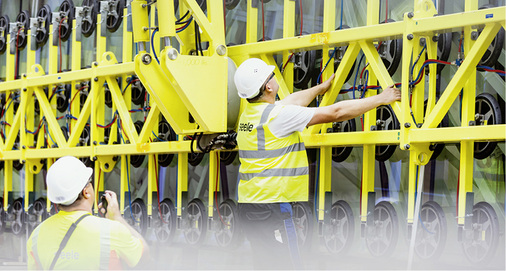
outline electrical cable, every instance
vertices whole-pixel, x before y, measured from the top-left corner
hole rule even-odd
[[[176,24],[183,24],[186,22],[180,22],[189,15],[190,11],[188,9],[185,14],[180,18],[176,21]]]
[[[133,83],[141,80],[139,79],[132,79],[134,78],[133,74],[130,78],[130,80],[127,79],[127,84],[123,90],[122,93],[123,96],[124,94],[124,93],[129,86]]]
[[[199,27],[197,23],[195,21],[194,26],[195,35],[194,33],[195,39],[195,45],[196,55],[198,56],[200,51],[199,40],[199,34],[198,36],[199,31]]]
[[[193,17],[191,17],[185,25],[181,27],[176,29],[176,33],[179,33],[185,30],[191,23],[193,19]]]
[[[321,76],[322,74],[325,70],[330,61],[334,58],[335,53],[337,49],[336,47],[335,47],[332,53],[331,57],[329,57],[329,58],[323,69],[321,71],[317,79],[317,83],[321,83]]]
[[[158,26],[153,32],[151,36],[151,46],[153,54],[158,64],[160,64],[160,62],[157,56],[154,46],[154,37],[156,32],[158,32]]]
[[[419,60],[422,54],[426,49],[426,43],[424,46],[417,57],[415,61],[411,67],[410,71],[410,75],[412,78],[414,68]]]
[[[287,65],[290,61],[292,58],[294,54],[293,52],[289,57],[285,64],[283,66],[281,70],[281,74],[283,74],[285,69]]]
[[[164,140],[157,136],[154,132],[153,130],[152,133],[159,142],[164,142],[168,140]]]
[[[492,72],[497,73],[500,75],[504,76],[505,75],[505,71],[499,70],[493,68],[488,66],[479,65],[476,67],[484,70],[488,72]]]
[[[357,68],[355,77],[353,85],[353,99],[357,99],[355,97],[355,90],[356,82],[358,74],[358,72],[360,69],[361,64],[363,59],[365,55],[366,54],[362,54],[362,55],[358,63],[358,67]]]
[[[43,117],[43,119],[45,124],[44,128],[45,126],[45,131],[49,136],[49,137],[53,143],[54,146],[55,144],[56,148],[58,148],[58,146],[54,140],[53,140],[50,132],[47,132],[47,129],[48,125],[46,119],[45,121],[45,117]]]

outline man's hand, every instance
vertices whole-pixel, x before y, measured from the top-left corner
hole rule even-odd
[[[121,213],[119,209],[119,206],[116,193],[112,191],[108,190],[104,191],[104,195],[108,203],[107,209],[106,218],[113,220],[117,220],[121,217]],[[102,207],[102,203],[101,202],[98,206],[98,207],[101,212],[101,213],[105,213],[106,210]]]
[[[326,93],[332,84],[332,82],[335,76],[335,74],[332,74],[331,77],[319,85],[318,84],[319,88],[320,86],[318,95],[322,95]]]
[[[382,104],[385,105],[391,104],[392,102],[401,100],[401,93],[399,89],[395,88],[395,85],[392,85],[385,89],[380,95],[383,100]]]

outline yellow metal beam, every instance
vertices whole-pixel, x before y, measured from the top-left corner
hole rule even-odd
[[[464,26],[477,26],[492,23],[496,23],[503,24],[506,19],[506,7],[503,6],[494,8],[479,10],[474,10],[465,12],[433,17],[419,18],[414,18],[413,33],[419,33],[421,34],[434,32],[438,33],[447,32],[460,32]]]
[[[360,47],[357,43],[353,42],[348,47],[339,66],[336,71],[336,75],[329,90],[323,97],[320,106],[327,106],[333,104],[336,100],[339,93],[345,82],[348,73],[355,62],[358,55],[360,51]],[[323,125],[314,125],[308,128],[308,133],[313,134],[318,133],[321,129]]]
[[[132,62],[124,63],[94,67],[93,69],[85,69],[77,71],[65,72],[56,74],[52,74],[35,76],[30,76],[27,80],[27,87],[33,87],[54,84],[58,84],[69,83],[73,81],[89,81],[95,73],[101,76],[119,76],[123,74],[135,74],[133,61]],[[14,80],[12,81],[4,82],[0,84],[0,92],[3,92],[19,88],[20,80]]]
[[[367,222],[368,214],[369,212],[373,212],[373,210],[368,210],[369,193],[374,192],[375,164],[375,145],[364,145],[363,150],[362,182],[361,185],[361,204],[360,217],[362,223]],[[367,25],[370,27],[379,23],[379,1],[375,0],[367,0]],[[370,127],[376,123],[376,110],[371,110],[364,114],[363,131],[370,131]],[[367,53],[371,55],[368,59],[369,63],[376,61],[382,61],[369,52]],[[369,90],[365,93],[365,97],[369,97],[376,94],[378,92]],[[373,79],[375,80],[374,72],[372,72],[368,83]],[[367,50],[368,46],[365,42],[363,47]],[[372,140],[368,142],[374,143],[377,141]],[[346,30],[340,30],[341,32]],[[363,54],[366,54],[365,50]]]
[[[246,44],[252,43],[256,43],[257,42],[258,32],[258,7],[253,7],[253,1],[256,1],[254,0],[247,0],[247,7],[246,34]],[[256,54],[260,54],[266,52],[262,50],[261,50]],[[232,50],[229,50],[229,56],[231,51]],[[261,43],[264,45],[265,41]],[[237,46],[232,47],[235,49]]]
[[[290,38],[271,40],[258,43],[246,44],[234,46],[229,48],[228,55],[232,57],[243,55],[252,55],[267,54],[286,51],[296,52],[308,50],[314,50],[321,49],[325,45],[333,47],[340,46],[345,46],[349,43],[353,42],[357,42],[361,40],[387,40],[401,38],[404,28],[404,22],[393,22],[393,23],[377,25],[357,27],[335,31],[317,33]]]
[[[161,112],[174,130],[178,134],[197,131],[195,124],[189,122],[189,112],[180,97],[173,91],[167,91],[168,86],[170,86],[169,80],[158,64],[157,64],[152,61],[148,64],[143,64],[142,59],[143,55],[137,55],[135,58],[135,65],[136,73],[148,92],[155,101]],[[166,50],[163,50],[161,55],[166,54]]]
[[[453,103],[460,91],[464,86],[466,79],[470,77],[472,72],[476,72],[476,66],[491,42],[494,38],[500,28],[500,24],[489,24],[484,29],[478,38],[475,44],[466,55],[465,59],[449,83],[438,102],[431,113],[426,117],[425,122],[422,127],[425,128],[435,128],[441,121]]]
[[[138,144],[141,144],[145,142],[148,142],[151,136],[152,136],[152,132],[154,128],[158,129],[158,122],[160,114],[160,111],[156,103],[152,103],[149,113],[145,121],[142,129],[140,133],[139,132]]]
[[[228,63],[226,58],[217,54],[208,57],[200,56],[176,55],[175,59],[170,59],[167,52],[160,56],[161,60],[161,67],[168,81],[164,88],[149,88],[150,94],[154,96],[162,96],[169,92],[175,92],[196,121],[203,131],[214,133],[227,131],[227,77]],[[193,79],[193,75],[198,75],[198,80]],[[157,98],[156,100],[158,105],[160,104]],[[165,104],[166,105],[168,100],[164,100]],[[221,110],[214,110],[219,107]]]
[[[108,76],[106,79],[108,85],[111,93],[111,96],[116,107],[124,130],[130,140],[131,143],[138,143],[138,135],[133,122],[131,118],[125,101],[122,96],[121,91],[116,80]],[[99,85],[101,84],[96,84]]]
[[[413,143],[432,142],[432,143],[441,142],[449,142],[472,141],[504,141],[506,137],[506,125],[502,124],[502,125],[471,126],[459,127],[454,127],[431,129],[418,129],[410,133],[409,137],[409,141]]]

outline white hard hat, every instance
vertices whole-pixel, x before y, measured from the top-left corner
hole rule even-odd
[[[93,173],[93,169],[85,166],[83,162],[72,156],[64,156],[57,160],[49,169],[47,173],[47,194],[50,201],[56,204],[69,205],[73,203],[77,198],[86,185]]]
[[[238,94],[241,98],[246,98],[246,99],[255,97],[260,92],[260,88],[265,82],[273,71],[276,66],[268,65],[262,60],[257,58],[252,58],[243,62],[238,68],[235,74],[234,79],[235,84],[237,88]]]

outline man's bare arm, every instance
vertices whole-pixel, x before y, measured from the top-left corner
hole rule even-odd
[[[392,86],[384,90],[381,94],[362,99],[346,100],[327,106],[317,108],[313,117],[307,126],[325,123],[345,121],[356,117],[363,114],[368,111],[377,107],[380,105],[385,105],[400,100],[401,96],[400,90]]]

